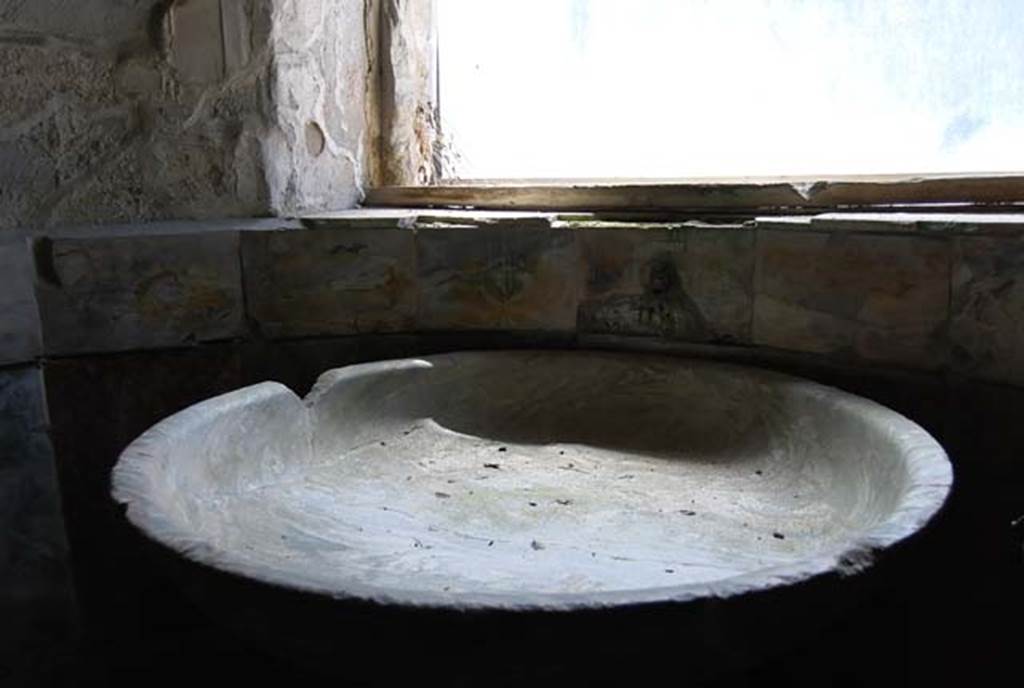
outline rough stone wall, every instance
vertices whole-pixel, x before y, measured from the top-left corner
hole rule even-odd
[[[271,52],[273,61],[269,92],[269,129],[263,145],[270,205],[277,214],[291,215],[320,209],[350,207],[360,200],[369,173],[371,152],[374,146],[367,115],[376,65],[366,28],[372,25],[373,0],[274,0]]]
[[[364,94],[369,67],[364,34],[364,0],[0,0],[0,229],[164,219],[251,216],[348,207],[358,200],[367,151]]]
[[[379,33],[382,58],[380,66],[380,123],[383,145],[381,149],[381,180],[384,185],[404,186],[429,185],[441,177],[444,148],[440,135],[437,96],[435,5],[431,0],[381,0]]]

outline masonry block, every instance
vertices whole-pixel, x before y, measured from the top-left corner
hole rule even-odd
[[[12,231],[7,236],[0,234],[0,365],[28,362],[41,353],[41,341],[38,309],[34,293],[31,254],[26,237]]]
[[[248,309],[263,333],[273,338],[315,335],[408,331],[414,328],[416,304],[415,244],[412,231],[405,229],[316,229],[242,234]]]
[[[578,300],[577,249],[571,230],[528,227],[426,227],[417,232],[418,282],[420,293],[418,324],[422,330],[536,330],[569,331],[574,330]]]
[[[840,358],[926,369],[942,368],[948,361],[947,327],[948,323],[951,245],[947,238],[767,230],[758,230],[758,240],[753,333],[755,344],[794,351],[827,354]]]
[[[244,334],[244,320],[238,233],[233,231],[198,231],[192,234],[37,238],[34,245],[44,347],[48,355],[177,347],[197,342],[233,338]]]
[[[619,228],[581,228],[577,233],[580,249],[582,284],[578,326],[581,332],[655,336],[699,342],[749,343],[753,302],[754,232],[740,228]]]

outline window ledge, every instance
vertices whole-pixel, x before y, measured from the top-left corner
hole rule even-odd
[[[399,229],[422,230],[442,228],[481,228],[492,227],[570,229],[694,229],[709,228],[745,230],[759,229],[826,232],[936,235],[986,235],[1009,236],[1024,235],[1024,212],[831,212],[796,215],[760,215],[728,217],[689,217],[660,213],[503,211],[418,208],[367,208],[304,216],[300,219],[306,227],[318,229]]]
[[[952,207],[969,209],[982,206],[1024,205],[1024,175],[980,175],[951,175],[839,177],[823,179],[772,178],[665,182],[574,182],[568,183],[494,182],[459,185],[379,187],[368,191],[364,205],[371,207],[473,208],[480,210],[586,211],[755,212],[761,213],[814,212],[843,209],[913,209],[947,211]]]

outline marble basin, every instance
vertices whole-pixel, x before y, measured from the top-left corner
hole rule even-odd
[[[331,600],[358,600],[383,605],[512,611],[569,610],[728,597],[797,584],[825,573],[852,573],[868,568],[884,549],[920,530],[942,505],[952,485],[951,467],[941,447],[915,423],[873,402],[812,382],[751,368],[670,357],[592,352],[461,352],[350,366],[326,372],[304,400],[277,382],[262,383],[199,403],[155,425],[125,450],[113,471],[113,493],[139,530],[186,558],[249,579]]]

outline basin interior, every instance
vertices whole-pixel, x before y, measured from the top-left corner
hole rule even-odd
[[[918,528],[939,506],[950,482],[948,463],[937,444],[913,423],[874,403],[820,385],[754,369],[666,357],[580,352],[491,352],[453,354],[354,366],[325,373],[304,403],[279,384],[266,383],[211,400],[158,425],[127,450],[115,472],[115,493],[142,528],[200,559],[265,580],[334,594],[489,595],[571,595],[690,589],[727,589],[733,581],[766,581],[815,573],[840,564],[850,553],[898,539]]]

